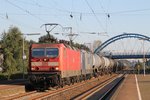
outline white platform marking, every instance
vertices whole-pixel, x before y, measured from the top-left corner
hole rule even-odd
[[[138,96],[139,100],[142,100],[140,91],[138,83],[136,73],[135,75],[136,85],[138,93]]]

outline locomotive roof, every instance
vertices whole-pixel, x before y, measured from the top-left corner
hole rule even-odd
[[[78,48],[71,46],[67,44],[61,43],[35,43],[30,46],[32,47],[38,47],[45,46],[45,47],[50,46],[54,46],[57,45],[55,46],[59,45],[63,46],[67,48],[75,50],[80,50]]]

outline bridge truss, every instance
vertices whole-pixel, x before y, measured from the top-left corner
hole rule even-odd
[[[137,38],[143,40],[149,41],[150,43],[150,37],[140,34],[134,33],[123,33],[123,34],[115,36],[109,39],[100,45],[94,52],[94,53],[98,53],[97,54],[102,51],[105,47],[114,42],[118,40],[120,40],[126,38]]]

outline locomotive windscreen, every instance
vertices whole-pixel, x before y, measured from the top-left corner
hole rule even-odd
[[[49,57],[57,57],[58,55],[58,48],[33,48],[32,51],[32,57],[46,57],[44,56]]]
[[[46,57],[57,57],[58,55],[58,49],[56,48],[46,48]]]
[[[33,49],[32,50],[32,57],[43,57],[45,54],[45,49],[43,48],[35,48]]]

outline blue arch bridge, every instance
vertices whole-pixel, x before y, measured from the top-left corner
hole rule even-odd
[[[118,40],[120,40],[126,38],[136,38],[146,41],[150,42],[150,37],[140,34],[134,33],[123,33],[123,34],[115,36],[109,39],[100,45],[94,52],[94,53],[106,56],[107,57],[109,57],[115,59],[133,59],[146,58],[150,58],[150,52],[144,54],[143,52],[131,53],[133,54],[129,53],[114,53],[116,54],[110,53],[106,53],[108,54],[102,53],[102,50],[110,44]]]

